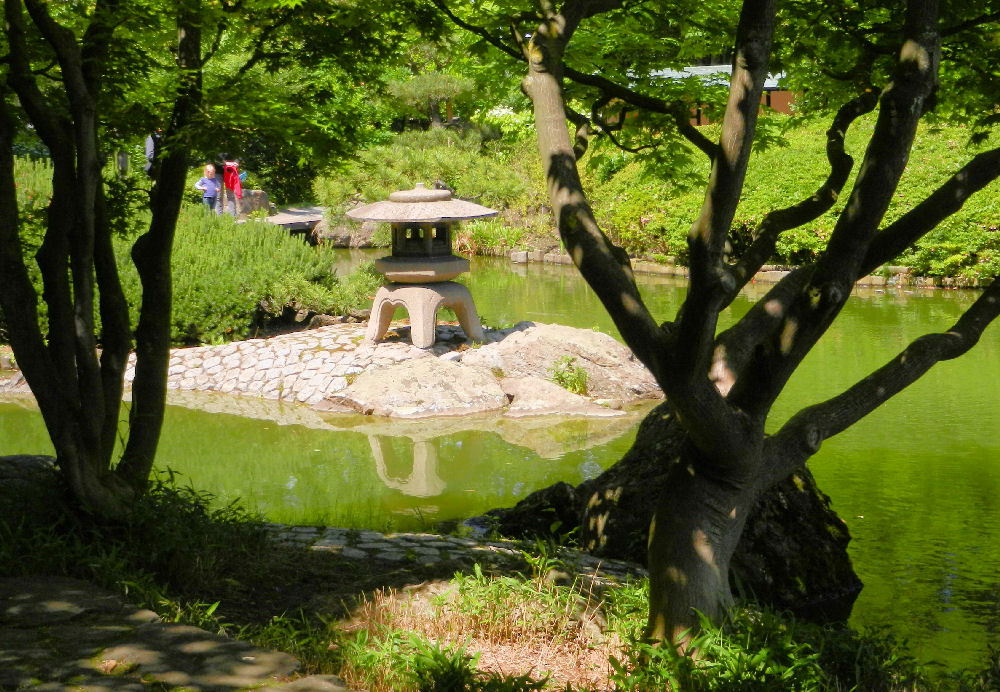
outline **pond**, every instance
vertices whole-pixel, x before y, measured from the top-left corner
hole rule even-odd
[[[988,644],[1000,645],[1000,408],[1000,326],[994,324],[968,356],[938,365],[919,382],[843,434],[826,442],[809,466],[852,532],[851,556],[865,586],[851,617],[856,626],[892,624],[922,661],[938,660],[950,668],[979,665]],[[216,494],[222,503],[239,497],[273,521],[399,530],[420,530],[438,521],[472,516],[492,507],[510,505],[533,490],[560,480],[575,483],[597,474],[628,450],[635,426],[567,420],[511,427],[488,418],[407,427],[374,425],[360,418],[329,420],[294,407],[267,404],[272,408],[237,415],[170,406],[157,463],[196,487]],[[888,360],[919,335],[948,328],[976,296],[974,292],[931,290],[877,292],[861,290],[800,369],[776,405],[772,429],[802,406],[827,398]],[[574,269],[560,266],[510,265],[504,260],[478,259],[466,278],[484,321],[492,326],[526,319],[599,329],[618,336],[609,318]],[[23,402],[0,402],[0,454],[52,452],[37,411]],[[655,317],[670,319],[683,299],[683,283],[664,277],[639,276],[641,288]],[[752,285],[733,307],[740,315],[766,287]],[[344,270],[366,255],[344,252]]]

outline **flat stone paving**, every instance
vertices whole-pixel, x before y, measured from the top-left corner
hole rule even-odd
[[[431,348],[419,349],[405,339],[384,341],[376,344],[364,340],[367,325],[360,323],[342,323],[263,338],[250,339],[223,345],[172,349],[168,367],[168,389],[175,391],[206,391],[257,397],[291,403],[313,405],[345,389],[351,378],[367,369],[380,367],[415,358],[438,357],[457,350],[465,342],[462,330],[455,325],[437,325],[437,343]],[[31,393],[19,372],[0,380],[0,393]],[[135,355],[131,354],[125,376],[126,387],[134,380]],[[487,342],[500,340],[508,333],[501,330],[486,330]]]
[[[162,621],[156,613],[126,604],[117,594],[81,580],[42,576],[0,580],[0,690],[69,691],[102,692],[106,691],[183,690],[191,692],[220,692],[255,689],[263,686],[308,692],[346,692],[348,688],[335,676],[308,676],[290,682],[300,663],[290,654],[258,648],[245,642],[216,635],[196,627]]]
[[[168,370],[168,389],[185,391],[214,391],[222,393],[247,395],[295,403],[314,404],[346,388],[350,377],[370,368],[430,355],[406,342],[373,344],[364,342],[365,326],[361,324],[340,324],[261,339],[251,339],[219,346],[207,346],[172,350]],[[126,382],[131,382],[134,376],[134,356],[126,372]]]

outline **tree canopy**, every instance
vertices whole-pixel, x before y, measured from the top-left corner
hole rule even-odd
[[[84,508],[104,516],[121,516],[145,486],[152,465],[164,413],[171,310],[170,252],[187,171],[193,161],[257,144],[267,160],[295,167],[300,158],[353,148],[368,125],[357,112],[364,80],[379,78],[381,65],[399,50],[398,39],[413,25],[434,27],[429,9],[416,4],[281,0],[99,0],[92,2],[47,3],[42,0],[5,0],[0,52],[0,267],[7,285],[0,300],[14,354],[40,408],[67,482]],[[41,142],[52,163],[52,198],[40,227],[21,219],[13,172],[13,142]],[[149,207],[148,227],[134,242],[131,255],[143,287],[138,322],[131,324],[113,252],[111,237],[125,227],[114,219],[137,201]],[[155,145],[147,183],[127,190],[123,200],[109,195],[103,173],[110,154],[152,133]],[[136,364],[127,427],[120,428],[125,369],[134,346]],[[303,108],[290,108],[281,98],[295,99]]]

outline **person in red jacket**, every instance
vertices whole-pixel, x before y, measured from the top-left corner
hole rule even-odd
[[[235,217],[238,215],[238,208],[236,200],[242,200],[242,177],[238,169],[239,162],[235,160],[224,160],[223,176],[224,182],[227,192],[227,205],[229,213]]]

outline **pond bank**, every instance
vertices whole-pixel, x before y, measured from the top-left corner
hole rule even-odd
[[[902,288],[906,287],[921,288],[979,288],[979,281],[957,277],[923,276],[914,275],[908,266],[885,266],[882,272],[861,277],[855,283],[855,288]],[[688,278],[688,268],[670,261],[662,263],[640,258],[631,258],[632,269],[635,273],[675,277],[684,279]],[[572,265],[572,259],[567,253],[541,250],[509,252],[510,263],[519,264],[538,263],[545,264]],[[755,283],[778,283],[794,269],[781,265],[763,265],[751,281]]]
[[[0,689],[100,689],[143,690],[153,683],[193,690],[287,689],[302,692],[347,692],[343,681],[331,675],[305,675],[295,656],[164,619],[154,612],[128,603],[117,593],[84,580],[60,576],[26,575],[0,579]],[[361,601],[374,590],[399,588],[400,583],[413,590],[444,582],[456,571],[469,572],[476,563],[488,574],[516,574],[526,571],[524,552],[530,545],[508,540],[479,541],[470,538],[422,533],[383,533],[374,531],[268,524],[264,527],[271,540],[271,551],[298,564],[323,565],[322,587],[295,585],[296,597],[309,595],[308,609],[330,615],[346,605],[342,600]],[[28,496],[46,500],[32,502],[28,523],[44,524],[53,507],[61,506],[63,495],[51,458],[34,456],[0,457],[0,505],[8,507]],[[559,579],[580,583],[584,593],[594,593],[621,581],[646,575],[639,565],[598,559],[561,546],[548,556],[559,560]],[[222,609],[235,605],[227,599]],[[359,583],[359,569],[365,575]]]

